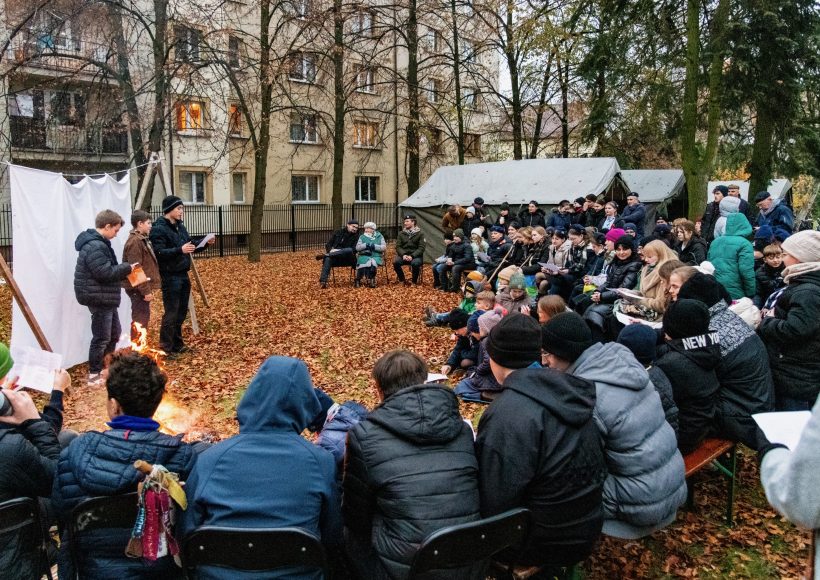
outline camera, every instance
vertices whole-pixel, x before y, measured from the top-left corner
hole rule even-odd
[[[10,401],[8,400],[2,392],[0,392],[0,416],[9,416],[13,414],[13,408]]]

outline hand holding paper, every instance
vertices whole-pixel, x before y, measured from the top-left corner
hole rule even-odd
[[[215,238],[215,234],[213,233],[209,233],[197,244],[196,249],[201,249],[205,247],[209,242]]]
[[[792,412],[774,412],[753,414],[752,417],[761,429],[768,440],[772,443],[778,443],[786,446],[794,451],[799,441],[802,433],[811,416],[811,411],[794,411]]]

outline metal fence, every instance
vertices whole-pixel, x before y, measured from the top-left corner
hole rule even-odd
[[[299,250],[323,247],[334,230],[332,218],[332,206],[316,204],[287,204],[264,207],[262,226],[262,252],[294,252]],[[216,235],[216,242],[197,257],[218,257],[247,254],[251,209],[251,205],[186,205],[184,219],[185,226],[193,237],[212,233]],[[396,237],[400,228],[400,213],[397,204],[343,204],[342,211],[344,221],[355,218],[362,224],[368,221],[375,222],[386,239],[390,240]],[[11,207],[8,203],[0,206],[0,250],[7,261],[11,261],[13,252],[12,244]],[[151,213],[156,217],[162,216],[160,206],[151,207]],[[129,216],[123,216],[127,223]]]

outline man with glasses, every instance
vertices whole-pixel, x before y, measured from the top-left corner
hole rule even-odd
[[[418,226],[415,216],[409,214],[404,216],[404,228],[398,233],[396,244],[396,254],[393,260],[393,266],[399,282],[409,287],[411,283],[406,280],[403,267],[410,266],[412,278],[412,284],[418,284],[426,245],[426,239]]]
[[[332,267],[348,266],[352,268],[356,263],[355,247],[358,239],[358,232],[359,224],[356,219],[350,219],[345,226],[334,232],[328,241],[325,246],[325,253],[316,255],[316,259],[323,261],[320,277],[320,287],[323,289],[327,288],[327,282]]]
[[[794,216],[791,209],[784,203],[782,199],[774,199],[768,191],[760,191],[755,198],[755,203],[760,211],[757,218],[756,224],[757,228],[766,225],[770,226],[773,231],[780,228],[791,234],[794,228]]]

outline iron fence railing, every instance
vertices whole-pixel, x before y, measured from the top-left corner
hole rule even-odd
[[[262,225],[262,252],[293,252],[306,249],[322,248],[334,230],[332,206],[321,204],[285,204],[264,206]],[[251,205],[185,205],[184,223],[192,236],[201,236],[211,233],[216,234],[216,242],[197,257],[218,257],[247,254],[251,209]],[[354,218],[362,224],[368,221],[375,222],[386,239],[391,240],[397,236],[400,226],[400,208],[395,204],[342,204],[342,213],[344,221]],[[8,262],[13,258],[12,236],[12,213],[10,204],[2,204],[0,208],[0,251]],[[160,206],[150,208],[155,218],[161,215]],[[127,222],[129,216],[123,216]]]

